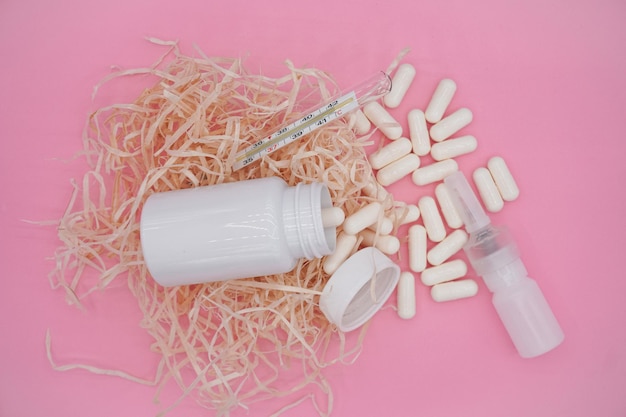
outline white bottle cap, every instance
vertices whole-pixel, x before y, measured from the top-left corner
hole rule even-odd
[[[375,247],[368,247],[357,252],[345,261],[334,273],[324,288],[320,300],[320,308],[330,322],[334,323],[340,330],[345,332],[353,330],[359,327],[369,320],[385,303],[397,285],[400,274],[400,267]]]

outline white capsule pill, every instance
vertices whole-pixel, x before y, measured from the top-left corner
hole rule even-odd
[[[337,238],[335,251],[324,259],[323,267],[324,272],[330,275],[334,273],[339,267],[349,256],[356,244],[358,238],[354,235],[350,235],[345,233],[340,233]]]
[[[388,138],[392,140],[400,138],[403,132],[401,126],[378,101],[367,103],[362,110],[369,120]]]
[[[420,216],[419,208],[415,205],[407,205],[403,207],[396,207],[394,210],[394,215],[400,225],[402,225],[414,222],[418,220]]]
[[[494,156],[488,162],[488,168],[497,187],[504,201],[512,201],[518,198],[519,194],[519,189],[506,163],[502,157]]]
[[[351,114],[350,125],[354,130],[357,135],[363,135],[369,132],[371,128],[371,123],[360,108],[357,111]]]
[[[412,144],[410,140],[406,138],[400,138],[381,148],[377,151],[370,155],[368,159],[372,168],[375,169],[380,169],[410,153],[412,149]]]
[[[369,226],[375,223],[380,215],[382,208],[381,204],[378,202],[373,202],[368,204],[346,218],[343,223],[343,229],[345,233],[355,235]]]
[[[322,209],[322,223],[324,228],[331,227],[336,227],[342,224],[345,218],[345,215],[342,209],[338,207],[331,207],[329,208]]]
[[[420,165],[420,160],[418,156],[412,153],[404,156],[398,160],[384,167],[377,172],[377,179],[380,184],[384,186],[388,186],[401,179],[417,169]]]
[[[450,139],[434,144],[431,149],[431,155],[435,161],[439,161],[447,159],[455,158],[459,156],[473,152],[477,147],[477,141],[475,137],[470,135],[467,135],[456,138]]]
[[[373,224],[366,228],[375,231],[376,231],[381,235],[386,235],[390,234],[393,230],[394,224],[393,226],[393,221],[391,219],[387,217],[383,217],[380,221]]]
[[[405,319],[409,319],[415,316],[416,310],[415,278],[411,272],[402,272],[399,279],[397,287],[397,313],[400,318]]]
[[[418,207],[420,211],[423,223],[429,239],[434,242],[441,242],[446,236],[446,230],[435,201],[431,196],[423,196],[418,202]]]
[[[448,160],[439,161],[415,170],[412,175],[412,179],[415,184],[420,186],[443,180],[444,178],[458,170],[458,165],[456,161],[452,159],[446,159]]]
[[[498,212],[503,208],[504,202],[496,185],[488,169],[483,167],[480,167],[473,172],[473,179],[485,207],[489,212]]]
[[[444,219],[449,227],[455,229],[463,226],[463,221],[458,212],[454,204],[449,191],[445,183],[441,183],[436,186],[435,191],[435,195]]]
[[[430,151],[431,147],[428,129],[423,111],[415,109],[409,112],[407,117],[409,130],[409,134],[413,147],[413,152],[420,156],[426,156]]]
[[[438,122],[430,128],[430,136],[432,140],[439,142],[448,138],[469,124],[473,118],[472,112],[466,108],[461,108]]]
[[[425,115],[428,122],[432,123],[436,123],[441,120],[451,101],[457,89],[456,83],[450,79],[442,79],[439,83],[426,109]]]
[[[468,235],[463,229],[457,229],[451,233],[428,252],[427,259],[431,265],[439,265],[461,250],[468,240]]]
[[[388,193],[376,180],[374,176],[372,176],[369,182],[364,186],[362,190],[363,194],[381,201],[387,199]]]
[[[398,252],[400,248],[400,242],[398,238],[394,236],[389,235],[379,236],[379,238],[375,246],[382,252],[388,255],[392,255]]]
[[[383,100],[386,106],[390,108],[395,108],[399,106],[414,78],[416,73],[415,68],[410,64],[406,63],[399,66],[393,76],[391,85],[392,85],[390,92],[384,96]]]
[[[467,274],[467,265],[462,259],[456,259],[451,261],[440,264],[440,265],[427,268],[421,273],[421,280],[424,285],[431,286],[450,281],[463,277]]]
[[[363,245],[369,247],[374,246],[382,252],[388,255],[394,254],[398,252],[400,248],[400,242],[398,238],[394,236],[388,235],[380,235],[380,233],[377,237],[375,232],[369,229],[365,229],[358,234],[363,239],[362,241]]]
[[[464,279],[463,280],[453,281],[438,284],[431,287],[431,296],[434,301],[438,302],[442,302],[454,300],[471,297],[476,295],[478,291],[478,285],[473,279]]]
[[[427,258],[427,236],[426,229],[421,225],[413,225],[409,227],[408,234],[408,246],[409,266],[412,271],[417,272],[421,272],[426,268]]]

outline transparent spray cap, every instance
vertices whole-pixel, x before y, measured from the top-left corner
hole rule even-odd
[[[462,220],[468,233],[471,234],[483,228],[491,223],[489,218],[486,214],[481,205],[462,172],[458,171],[445,178],[444,182],[451,195],[454,205]]]
[[[493,294],[493,303],[498,314],[520,355],[525,358],[533,357],[546,353],[560,344],[564,338],[563,332],[541,290],[533,279],[528,278],[526,269],[519,256],[516,244],[506,228],[493,226],[462,172],[455,172],[444,180],[456,209],[464,222],[470,237],[464,249],[472,266],[477,274],[481,275],[486,285]]]

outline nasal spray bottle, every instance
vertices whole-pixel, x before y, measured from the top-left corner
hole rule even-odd
[[[487,287],[493,294],[493,304],[520,355],[525,359],[541,355],[553,349],[563,341],[564,334],[551,309],[536,282],[528,276],[527,271],[520,257],[518,249],[506,227],[496,227],[492,225],[462,172],[456,172],[444,180],[456,208],[464,222],[469,238],[464,250],[475,272],[482,277]]]

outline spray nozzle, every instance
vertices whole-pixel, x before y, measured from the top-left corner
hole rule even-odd
[[[454,206],[461,217],[465,225],[466,231],[471,234],[481,229],[490,224],[490,220],[483,209],[481,205],[462,172],[458,171],[445,178],[444,182],[450,193]]]

